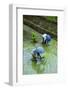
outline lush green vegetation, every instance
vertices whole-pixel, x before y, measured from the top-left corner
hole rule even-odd
[[[49,16],[45,17],[48,21],[56,22],[57,24],[57,16]]]
[[[35,32],[32,32],[32,40],[34,43],[37,42],[37,37]]]

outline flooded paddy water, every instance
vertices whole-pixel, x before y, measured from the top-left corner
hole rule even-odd
[[[33,74],[40,74],[53,73],[57,73],[57,40],[53,38],[52,39],[50,43],[49,44],[49,45],[42,44],[42,39],[41,34],[37,32],[33,29],[26,25],[22,25],[24,26],[23,30],[24,28],[23,33],[23,62],[22,60],[23,64],[23,73],[24,75]],[[41,59],[43,60],[39,62],[41,63],[39,63],[32,61],[32,54],[31,53],[33,48],[37,47],[35,46],[40,46],[44,48],[45,52],[44,55],[44,59]],[[32,42],[32,32],[35,32],[37,37],[37,42],[35,43]]]

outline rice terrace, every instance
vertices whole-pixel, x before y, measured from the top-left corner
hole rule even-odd
[[[57,73],[57,62],[58,64],[57,57],[57,42],[58,44],[57,37],[57,30],[58,32],[57,28],[58,20],[57,22],[58,17],[56,16],[45,16],[29,15],[25,15],[21,16],[23,17],[23,24],[22,22],[23,26],[23,62],[22,60],[23,64],[23,73],[24,75],[39,74],[46,74]]]

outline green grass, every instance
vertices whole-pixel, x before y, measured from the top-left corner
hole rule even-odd
[[[46,16],[45,18],[49,21],[53,22],[57,22],[57,16]]]

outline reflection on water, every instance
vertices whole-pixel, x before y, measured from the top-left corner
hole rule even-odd
[[[45,58],[42,58],[41,61],[38,61],[34,60],[28,50],[26,50],[28,51],[24,50],[24,74],[30,74],[30,71],[32,75],[32,72],[38,73],[36,74],[44,73],[45,70],[46,60]],[[26,71],[26,72],[25,73],[25,71]]]
[[[25,75],[32,74],[37,74],[52,73],[57,73],[57,40],[53,39],[51,41],[47,47],[46,45],[41,43],[42,41],[41,35],[40,34],[36,32],[38,38],[38,42],[34,44],[33,42],[32,44],[31,37],[31,32],[33,32],[33,29],[29,28],[28,26],[24,25],[24,29],[25,28],[23,36],[24,36],[24,43],[23,48],[24,46],[23,53],[23,66],[24,70],[23,68],[23,74],[27,74]],[[46,52],[44,54],[44,58],[42,58],[42,60],[37,62],[32,59],[32,56],[31,52],[33,48],[35,48],[36,45],[41,46],[43,47]]]
[[[38,74],[43,73],[45,70],[45,64],[46,64],[45,60],[41,61],[37,62],[39,61],[36,61],[32,60],[32,67],[36,72]]]

